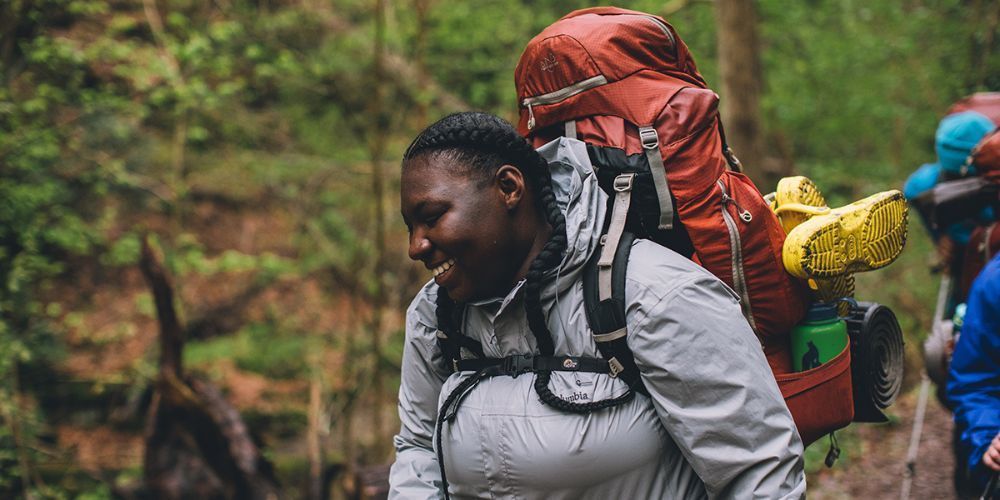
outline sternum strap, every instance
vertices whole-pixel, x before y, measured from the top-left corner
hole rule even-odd
[[[458,371],[470,371],[481,372],[487,376],[499,376],[503,375],[515,377],[523,373],[542,371],[564,371],[602,373],[608,373],[612,371],[607,360],[599,358],[572,356],[543,356],[526,354],[494,358],[465,359],[457,362]]]

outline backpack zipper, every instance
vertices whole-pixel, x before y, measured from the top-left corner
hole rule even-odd
[[[750,305],[750,301],[743,264],[742,245],[737,225],[731,214],[727,211],[726,205],[731,202],[737,209],[740,215],[740,219],[747,223],[752,222],[752,214],[738,205],[735,199],[730,196],[721,180],[716,180],[722,194],[721,212],[729,233],[730,239],[734,286],[741,299],[741,308],[752,329],[756,332],[757,328]]]
[[[555,91],[523,99],[522,105],[528,108],[529,118],[527,125],[529,130],[534,128],[536,123],[532,107],[538,105],[546,105],[558,103],[582,92],[608,83],[607,78],[603,75],[596,75],[596,76],[586,79]]]
[[[604,75],[598,75],[587,79],[549,93],[539,95],[523,99],[521,104],[528,109],[529,117],[527,124],[528,129],[532,130],[536,124],[532,106],[554,104],[560,102],[568,98],[595,87],[609,83]],[[667,25],[662,22],[654,16],[643,15],[638,17],[641,17],[653,23],[660,28],[666,37],[671,48],[675,45],[675,40]]]
[[[659,27],[663,32],[667,38],[671,47],[673,47],[675,44],[674,38],[667,25],[662,22],[654,16],[641,16],[651,21]]]

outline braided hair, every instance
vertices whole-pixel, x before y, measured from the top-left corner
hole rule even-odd
[[[479,112],[462,112],[447,116],[427,128],[413,141],[404,154],[403,167],[415,159],[431,155],[452,161],[434,162],[439,165],[464,165],[482,182],[488,182],[502,165],[509,164],[521,171],[540,211],[552,229],[551,236],[530,265],[525,278],[524,290],[527,321],[542,356],[554,356],[554,345],[541,303],[542,278],[545,272],[559,265],[567,247],[566,219],[557,204],[548,163],[507,121],[490,114]],[[551,376],[549,370],[538,370],[534,387],[543,403],[564,411],[578,413],[585,413],[619,404],[631,398],[633,392],[629,391],[622,397],[587,403],[576,403],[565,400],[552,393],[548,386]],[[456,324],[455,316],[458,306],[448,295],[446,290],[440,288],[437,295],[436,312],[438,327],[455,345],[468,346]]]

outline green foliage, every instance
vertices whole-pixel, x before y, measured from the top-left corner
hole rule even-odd
[[[299,331],[285,331],[274,322],[252,323],[234,335],[198,342],[190,342],[184,352],[186,364],[196,368],[211,368],[213,363],[226,359],[232,359],[240,369],[277,379],[287,379],[300,378],[307,374],[308,366],[303,362],[309,349],[315,345],[315,341]]]

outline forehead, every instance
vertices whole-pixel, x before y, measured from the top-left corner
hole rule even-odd
[[[404,211],[422,202],[454,199],[477,188],[473,169],[468,166],[441,155],[423,155],[403,163],[400,192]]]

